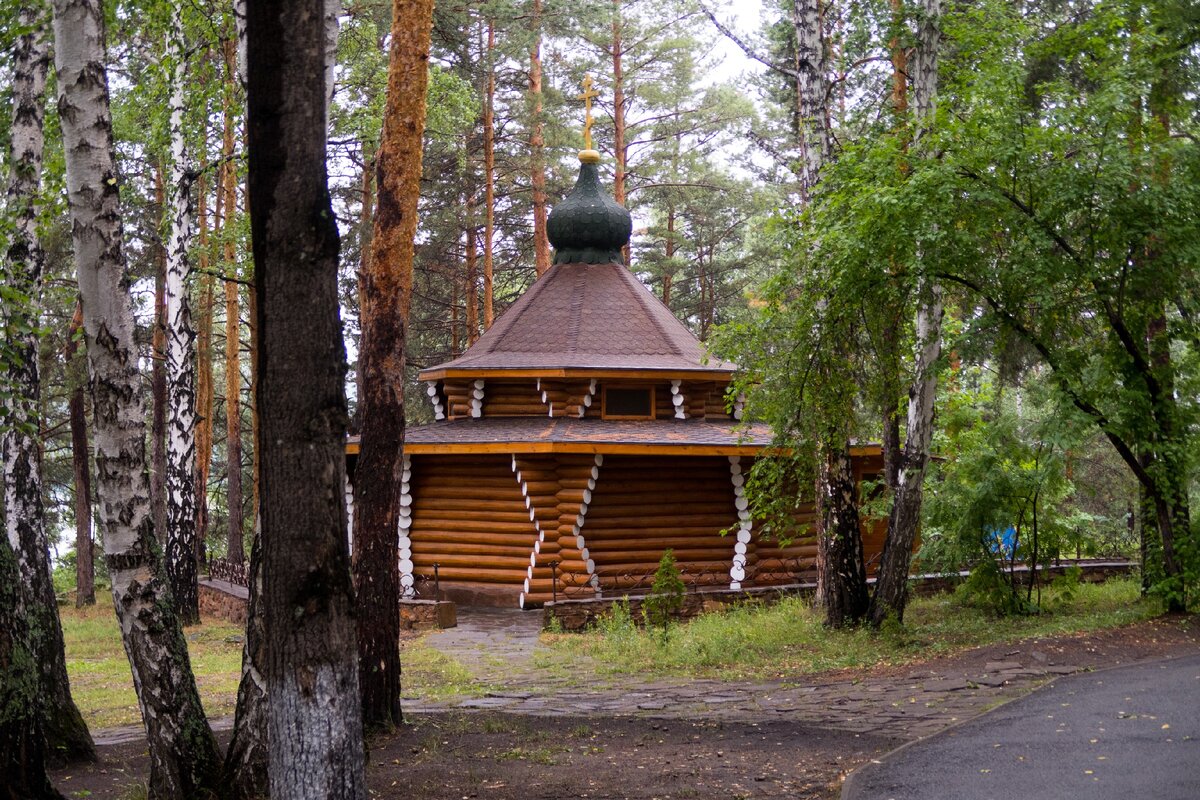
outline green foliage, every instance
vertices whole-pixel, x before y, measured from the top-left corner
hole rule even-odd
[[[556,637],[549,653],[537,656],[537,663],[545,667],[590,661],[600,675],[653,674],[764,680],[796,677],[831,670],[913,662],[987,644],[1112,627],[1152,617],[1161,611],[1159,603],[1141,598],[1136,580],[1113,580],[1103,584],[1080,584],[1069,599],[1058,600],[1051,589],[1045,612],[1033,617],[997,617],[989,611],[961,604],[948,595],[914,598],[906,610],[903,629],[884,627],[878,633],[866,628],[835,632],[823,627],[823,615],[802,598],[790,597],[770,606],[749,604],[701,616],[663,631],[639,629],[627,615],[615,611],[612,619],[587,632]]]
[[[650,593],[643,601],[642,612],[648,625],[665,629],[684,606],[686,590],[672,550],[668,548],[663,554],[656,570]]]

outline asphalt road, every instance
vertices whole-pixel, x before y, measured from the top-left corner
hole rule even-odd
[[[1200,654],[1061,678],[1049,687],[955,728],[899,749],[853,773],[844,786],[842,800],[1059,800],[1200,800]]]

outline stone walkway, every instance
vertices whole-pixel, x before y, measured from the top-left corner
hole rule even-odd
[[[621,687],[580,688],[577,681],[537,673],[531,668],[537,648],[540,616],[506,610],[459,609],[459,627],[429,634],[425,643],[465,665],[479,683],[499,688],[480,697],[436,703],[417,697],[405,696],[404,710],[418,713],[465,709],[499,711],[527,715],[631,715],[662,718],[689,718],[752,722],[775,718],[806,722],[858,733],[869,732],[910,739],[923,737],[1025,693],[1055,676],[1079,672],[1088,665],[1055,663],[1052,657],[1035,650],[1012,650],[1005,659],[954,672],[937,663],[894,674],[822,676],[809,685],[780,681],[753,683],[716,680],[659,679],[647,682],[623,681]]]

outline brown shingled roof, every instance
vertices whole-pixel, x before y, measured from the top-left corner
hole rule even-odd
[[[445,370],[625,369],[679,371],[734,371],[736,365],[715,359],[709,361],[700,342],[626,267],[613,263],[601,264],[555,264],[495,322],[493,326],[459,358],[424,370],[421,375]]]

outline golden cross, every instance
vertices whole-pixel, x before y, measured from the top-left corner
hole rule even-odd
[[[592,99],[599,96],[599,92],[593,89],[593,82],[590,75],[585,75],[582,85],[584,90],[577,98],[585,101],[585,118],[584,135],[585,149],[592,150],[593,146],[591,131],[593,120],[591,113]]]

